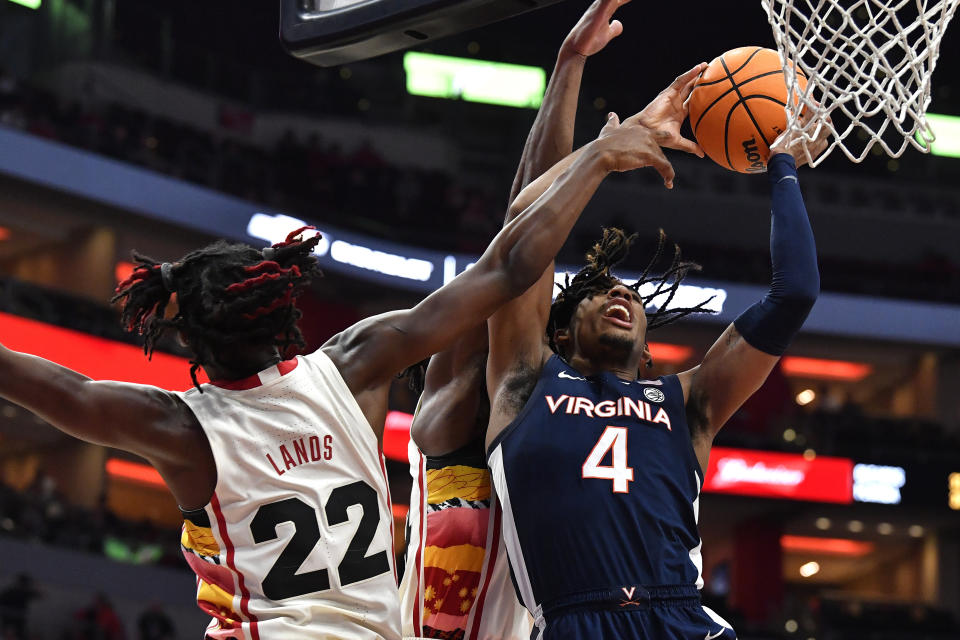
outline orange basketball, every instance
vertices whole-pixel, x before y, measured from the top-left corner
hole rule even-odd
[[[691,94],[689,104],[689,119],[696,139],[707,155],[721,166],[743,173],[765,172],[769,146],[785,129],[787,90],[778,51],[760,47],[741,47],[726,52],[712,61],[697,82]],[[806,77],[798,70],[798,84],[801,91],[806,85]]]

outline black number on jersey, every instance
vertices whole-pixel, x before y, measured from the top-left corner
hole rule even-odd
[[[278,523],[292,522],[295,528],[294,535],[263,580],[264,594],[272,600],[280,600],[300,595],[330,589],[330,582],[327,568],[300,574],[295,574],[320,539],[319,527],[314,509],[298,498],[291,498],[264,505],[259,508],[251,524],[251,530],[255,543],[261,543],[278,538],[276,530]]]
[[[363,481],[358,481],[349,485],[341,486],[332,491],[325,507],[325,512],[328,524],[332,527],[349,521],[348,507],[357,504],[361,505],[363,512],[362,518],[343,558],[338,566],[338,572],[342,587],[390,571],[389,559],[386,550],[370,556],[365,555],[375,535],[379,519],[378,496],[375,490]]]
[[[285,522],[292,522],[295,528],[293,536],[263,580],[264,594],[274,601],[330,589],[328,569],[321,569],[299,574],[297,573],[321,537],[316,510],[298,498],[290,498],[264,505],[259,508],[251,524],[254,542],[259,543],[277,539],[276,526]],[[384,550],[371,556],[366,555],[380,521],[377,492],[362,480],[332,490],[324,511],[329,527],[349,522],[348,507],[359,504],[362,512],[360,522],[338,567],[341,587],[390,572],[388,551]]]

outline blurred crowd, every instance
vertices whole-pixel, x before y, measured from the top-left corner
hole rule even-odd
[[[138,564],[157,564],[187,569],[180,556],[178,531],[159,528],[147,522],[132,522],[118,518],[106,505],[106,497],[102,496],[95,508],[89,509],[72,504],[66,500],[50,476],[38,473],[33,483],[21,492],[0,482],[0,534],[25,541],[104,555],[114,560]]]
[[[15,576],[7,587],[0,590],[0,640],[36,640],[41,637],[30,625],[31,602],[44,600],[44,590],[37,585],[29,574],[22,573]],[[106,595],[102,593],[96,593],[91,600],[74,611],[68,626],[59,637],[59,640],[128,640],[122,619]],[[136,619],[136,640],[177,640],[175,623],[159,604],[154,603],[141,613]]]
[[[781,368],[776,366],[764,384],[729,420],[716,438],[715,445],[799,453],[812,449],[819,454],[864,459],[884,460],[888,459],[917,460],[946,459],[960,463],[960,429],[921,417],[883,417],[874,415],[839,387],[832,389],[825,385],[813,392],[816,400],[805,406],[799,406]]]
[[[866,638],[873,640],[900,640],[907,638],[914,640],[949,640],[957,637],[957,621],[947,612],[927,606],[851,600],[834,600],[828,599],[823,601],[818,609],[820,628],[826,631],[820,636],[824,640],[858,640]]]
[[[115,561],[137,564],[163,565],[187,569],[179,554],[178,531],[159,528],[147,522],[132,522],[119,518],[109,510],[103,497],[95,508],[87,509],[70,503],[59,490],[51,477],[41,472],[37,474],[33,483],[21,492],[0,482],[0,535],[36,544],[51,546],[100,555]],[[40,637],[29,628],[29,609],[32,601],[44,599],[44,592],[28,574],[18,574],[0,594],[0,640],[33,640]],[[76,609],[59,640],[127,640],[128,636],[119,615],[105,594],[96,593],[90,602]],[[172,620],[154,603],[137,618],[138,640],[176,640],[175,629]]]
[[[380,236],[429,247],[466,252],[482,251],[502,221],[503,202],[495,201],[480,188],[459,184],[449,173],[388,165],[368,141],[360,141],[356,148],[347,150],[314,134],[301,141],[289,130],[272,148],[259,148],[232,136],[216,137],[193,127],[115,104],[83,106],[78,102],[61,103],[52,93],[19,83],[0,73],[0,123],[47,139],[56,140],[253,201]],[[242,116],[224,110],[220,120],[227,126]]]

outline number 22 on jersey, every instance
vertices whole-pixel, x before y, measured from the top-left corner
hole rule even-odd
[[[277,525],[287,522],[295,524],[293,536],[263,580],[263,593],[274,601],[331,589],[328,568],[301,573],[298,571],[321,538],[317,510],[298,498],[289,498],[285,500],[266,504],[259,508],[251,524],[251,530],[255,544],[278,539]],[[357,482],[338,487],[331,492],[323,512],[330,528],[349,522],[348,508],[358,504],[361,508],[361,519],[344,555],[336,569],[341,587],[389,572],[391,567],[386,550],[366,556],[380,521],[377,492],[364,481]]]
[[[626,427],[607,426],[605,430],[587,457],[582,467],[582,477],[586,479],[603,479],[612,481],[612,492],[617,493],[629,493],[629,482],[633,481],[633,468],[628,466],[627,443],[628,431]],[[612,451],[612,465],[601,465],[608,451]]]

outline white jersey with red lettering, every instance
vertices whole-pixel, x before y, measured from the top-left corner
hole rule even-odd
[[[277,364],[245,380],[205,385],[180,394],[203,428],[212,449],[218,475],[214,496],[205,508],[184,513],[182,547],[188,563],[197,575],[197,604],[213,617],[205,636],[210,640],[275,640],[336,638],[397,640],[401,633],[393,549],[393,522],[383,458],[373,431],[334,364],[322,351]]]
[[[520,603],[510,578],[508,561],[501,534],[502,513],[493,492],[481,441],[442,457],[425,457],[411,439],[408,452],[413,482],[408,520],[406,564],[400,587],[403,638],[441,638],[447,640],[525,640],[531,636],[532,620]]]

